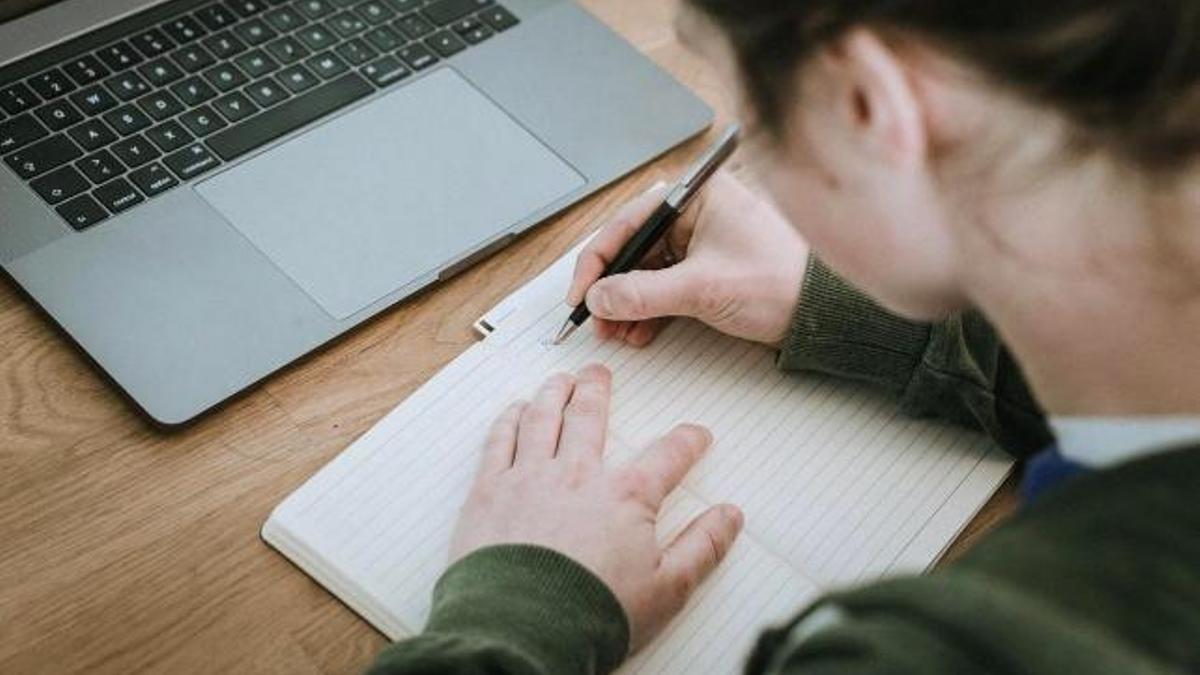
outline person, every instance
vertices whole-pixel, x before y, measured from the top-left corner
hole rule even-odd
[[[643,270],[596,282],[601,269],[657,197],[639,198],[610,223],[581,256],[569,301],[587,300],[601,337],[646,345],[670,316],[693,316],[729,334],[779,347],[781,368],[832,373],[889,389],[906,411],[983,428],[1020,457],[1044,449],[1027,465],[1022,510],[961,558],[924,577],[897,578],[832,594],[762,636],[746,666],[747,673],[1200,673],[1200,247],[1200,3],[1193,0],[1018,0],[966,3],[949,0],[689,0],[679,19],[684,41],[722,69],[756,149],[758,192],[728,174],[719,177]],[[371,673],[606,673],[660,632],[732,545],[743,523],[737,508],[722,504],[702,514],[663,548],[653,538],[657,508],[713,440],[704,429],[680,425],[624,467],[601,464],[610,380],[601,367],[552,378],[528,403],[514,405],[495,423],[454,537],[452,563],[437,585],[427,627],[381,653]]]

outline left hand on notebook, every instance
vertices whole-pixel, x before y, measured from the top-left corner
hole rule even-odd
[[[743,516],[734,505],[718,505],[701,514],[664,548],[656,541],[656,521],[664,499],[674,490],[712,442],[710,433],[701,427],[682,424],[624,467],[606,467],[603,462],[611,387],[611,374],[601,366],[588,366],[575,377],[557,374],[545,383],[531,402],[512,405],[495,423],[486,442],[479,474],[464,506],[451,545],[452,562],[486,546],[517,543],[538,545],[561,552],[591,570],[611,589],[626,611],[634,650],[646,644],[681,610],[690,594],[721,561],[740,531]]]

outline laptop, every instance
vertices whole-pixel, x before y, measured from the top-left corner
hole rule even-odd
[[[555,0],[2,0],[0,18],[0,266],[154,422],[166,426],[182,424],[412,294],[454,275],[537,224],[709,126],[713,114],[704,104],[575,3]]]

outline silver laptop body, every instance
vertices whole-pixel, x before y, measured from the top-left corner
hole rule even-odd
[[[459,271],[545,219],[704,129],[711,121],[710,109],[576,4],[565,0],[320,0],[194,1],[65,0],[0,26],[0,265],[144,412],[162,426],[182,424],[397,302]],[[180,85],[196,76],[212,87],[214,96],[198,105]],[[255,49],[274,57],[276,69],[258,73],[255,60],[236,60]],[[226,20],[243,51],[222,59]],[[88,107],[109,97],[111,109],[89,117]],[[200,118],[225,124],[213,132]]]

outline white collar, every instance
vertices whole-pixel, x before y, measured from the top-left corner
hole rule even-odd
[[[1200,442],[1200,416],[1158,417],[1051,417],[1050,424],[1056,435],[1059,451],[1065,458],[1090,468],[1105,468],[1150,455],[1173,450],[1192,442]]]

